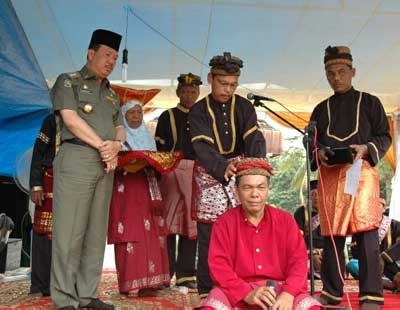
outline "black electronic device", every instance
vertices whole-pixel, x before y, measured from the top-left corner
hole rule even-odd
[[[350,147],[341,147],[339,148],[330,148],[328,149],[332,152],[326,152],[328,159],[326,162],[328,165],[345,164],[347,163],[352,164],[354,159],[354,150]]]

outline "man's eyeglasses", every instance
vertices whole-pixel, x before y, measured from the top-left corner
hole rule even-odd
[[[227,88],[236,89],[238,87],[238,83],[237,82],[231,83],[225,81],[215,77],[215,79],[221,87],[225,88],[226,90]]]

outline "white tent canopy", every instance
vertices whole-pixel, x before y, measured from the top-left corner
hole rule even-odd
[[[79,0],[11,0],[45,76],[50,83],[59,73],[77,70],[84,64],[87,46],[92,32],[95,28],[105,28],[124,34],[121,50],[126,46],[129,52],[128,80],[135,88],[163,88],[151,104],[157,107],[169,107],[176,104],[175,86],[176,78],[180,73],[191,72],[201,75],[205,85],[202,89],[202,95],[209,91],[206,79],[209,58],[227,51],[243,59],[244,66],[240,80],[242,86],[238,91],[244,95],[251,92],[275,98],[292,111],[309,111],[321,100],[332,93],[324,77],[323,62],[324,49],[329,45],[347,45],[351,47],[357,72],[354,84],[356,88],[378,95],[384,104],[387,112],[392,112],[400,106],[398,79],[400,71],[400,1],[396,0],[247,0],[185,0],[138,0],[134,1],[108,0],[83,1]],[[121,79],[121,65],[118,65],[110,79],[117,81]],[[124,5],[129,5],[133,10],[127,14]],[[281,106],[269,105],[272,109],[281,110]]]

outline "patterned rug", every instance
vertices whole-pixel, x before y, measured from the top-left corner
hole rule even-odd
[[[164,309],[168,310],[183,309],[191,309],[198,304],[199,298],[197,292],[183,292],[175,288],[166,288],[162,290],[155,291],[152,296],[146,297],[136,297],[123,295],[119,294],[115,270],[104,270],[99,290],[99,298],[106,302],[112,302],[116,307],[116,309],[135,309],[142,310]],[[0,284],[0,310],[11,309],[53,309],[53,305],[50,297],[41,297],[28,294],[30,285],[30,280],[7,282]]]
[[[104,270],[99,290],[99,297],[104,301],[113,303],[117,309],[129,309],[147,310],[164,309],[168,310],[183,309],[192,309],[199,303],[199,295],[195,292],[187,292],[173,288],[168,288],[154,292],[154,296],[144,297],[133,297],[119,294],[117,284],[116,275],[114,270]],[[54,309],[50,297],[43,297],[33,296],[28,294],[30,284],[29,280],[23,280],[21,281],[6,282],[0,284],[0,310],[13,309]],[[354,310],[359,310],[358,301],[358,281],[354,280],[346,280],[345,290],[347,293],[344,298],[342,305]],[[385,290],[385,304],[381,310],[389,310],[400,309],[400,294],[394,294]],[[316,280],[314,284],[315,292],[319,293],[322,287],[321,281]]]

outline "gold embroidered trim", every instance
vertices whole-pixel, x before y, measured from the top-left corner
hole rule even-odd
[[[43,190],[43,186],[33,186],[31,190],[32,192],[37,191],[39,191]]]
[[[220,154],[225,155],[223,154],[228,154],[233,152],[235,148],[236,142],[236,130],[234,114],[235,116],[235,108],[236,98],[235,94],[232,98],[232,101],[230,113],[231,123],[232,139],[232,143],[230,149],[226,151],[223,149],[218,131],[217,126],[217,124],[214,113],[211,108],[210,105],[209,96],[206,97],[206,103],[208,111],[212,119],[213,123],[213,130],[217,145]]]
[[[39,132],[38,136],[38,140],[39,139],[46,144],[48,144],[50,140],[50,138],[42,132]]]
[[[176,108],[185,113],[189,113],[189,109],[184,107],[179,104],[178,104]]]
[[[176,280],[176,284],[180,284],[187,281],[196,281],[196,276],[192,276],[188,277],[182,277]]]
[[[375,148],[374,149],[376,153],[377,160],[379,161],[379,152],[377,148],[374,143],[370,142],[367,143],[373,146],[371,147]]]
[[[256,125],[251,128],[245,133],[244,132],[243,139],[243,140],[247,138],[247,136],[248,136],[258,129]]]
[[[203,135],[198,135],[200,136],[196,136],[191,139],[191,142],[195,142],[194,141],[203,139],[208,141],[213,144],[214,144],[214,140],[211,138],[207,136]]]
[[[155,141],[158,141],[160,144],[165,145],[165,140],[157,136],[155,137]]]
[[[323,290],[322,289],[321,294],[326,296],[331,299],[338,301],[341,301],[342,299],[342,297],[337,297]]]
[[[43,234],[47,234],[52,232],[52,212],[46,211],[35,210],[34,215],[34,217],[33,228],[36,233]]]
[[[369,300],[378,301],[382,301],[383,303],[384,299],[385,298],[376,296],[368,295],[363,295],[365,296],[361,296],[359,299],[360,301]]]
[[[388,232],[390,233],[387,233],[387,248],[388,248],[392,246],[392,236],[391,231]],[[389,225],[389,230],[390,230],[390,226]]]
[[[304,223],[305,226],[303,227],[308,227],[309,217],[308,211],[306,207],[302,208],[304,209],[305,222]]]
[[[393,261],[389,255],[385,252],[382,252],[381,255],[383,258],[385,260],[391,263],[393,262]]]
[[[177,134],[176,123],[174,115],[172,109],[169,109],[168,111],[170,118],[170,125],[172,133],[173,141],[173,145],[172,150],[175,150],[175,148],[177,140]]]
[[[357,105],[356,126],[353,132],[349,134],[349,135],[343,138],[341,138],[337,136],[330,133],[331,116],[330,109],[330,98],[328,98],[327,103],[328,121],[327,132],[327,136],[328,136],[342,142],[357,134],[359,126],[359,122],[360,106],[362,98],[362,92],[360,92],[359,98],[357,104]]]

